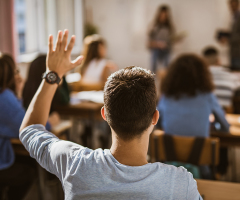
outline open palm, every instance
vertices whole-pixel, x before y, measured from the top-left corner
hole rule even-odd
[[[65,30],[63,34],[61,30],[58,33],[55,49],[53,49],[53,37],[51,34],[49,37],[49,41],[48,46],[49,46],[46,63],[47,67],[47,71],[53,71],[57,73],[60,78],[68,71],[72,69],[81,64],[82,60],[83,60],[83,56],[78,56],[75,60],[71,61],[71,52],[73,48],[75,41],[75,36],[72,36],[70,41],[68,45],[67,44],[68,34],[68,30]]]

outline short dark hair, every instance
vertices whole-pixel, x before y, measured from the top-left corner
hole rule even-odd
[[[105,85],[104,90],[104,100],[105,114],[107,121],[110,126],[122,140],[130,140],[138,136],[140,137],[141,135],[151,124],[153,116],[156,110],[157,97],[154,76],[151,72],[142,68],[134,66],[131,66],[120,70],[112,74],[108,79]]]
[[[12,57],[13,56],[11,56],[7,54],[1,54],[0,52],[0,93],[2,93],[5,89],[9,89],[16,93],[16,89],[15,80],[14,76],[15,74],[16,65]]]
[[[206,56],[214,56],[218,55],[218,50],[214,47],[206,47],[203,51],[203,55]]]
[[[205,62],[199,57],[193,54],[186,54],[180,56],[175,60],[173,62],[170,66],[167,74],[163,80],[161,86],[161,90],[164,95],[178,99],[184,95],[191,96],[195,96],[198,92],[207,93],[212,91],[214,87],[213,84],[211,74]]]
[[[210,47],[206,47],[203,51],[203,55],[205,60],[208,65],[216,65],[220,64],[218,62],[218,50],[214,47],[208,46]]]

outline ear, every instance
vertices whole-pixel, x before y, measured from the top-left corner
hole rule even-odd
[[[101,113],[102,117],[105,121],[107,121],[105,116],[105,112],[104,105],[101,109]]]
[[[153,116],[152,120],[152,124],[155,125],[157,124],[159,117],[159,112],[160,111],[156,110]]]

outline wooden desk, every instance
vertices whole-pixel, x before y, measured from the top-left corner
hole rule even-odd
[[[89,91],[94,90],[98,91],[99,90],[103,90],[104,86],[104,84],[92,84],[86,83],[79,81],[81,82],[77,82],[69,83],[69,85],[72,91],[77,91],[75,92],[84,91]]]
[[[236,126],[230,126],[230,133],[218,132],[211,132],[211,134],[210,135],[214,137],[218,137],[220,140],[220,145],[223,147],[240,147],[240,127]]]
[[[53,109],[58,112],[60,115],[70,117],[73,122],[73,130],[77,129],[79,121],[80,120],[87,120],[88,124],[88,125],[83,134],[79,134],[81,138],[82,143],[81,144],[89,148],[94,148],[94,134],[93,130],[97,123],[97,121],[101,121],[103,120],[101,114],[101,109],[103,105],[102,103],[98,103],[82,101],[82,102],[75,104],[71,104],[64,106],[57,106]],[[72,132],[72,134],[70,134],[70,140],[74,140],[75,135],[76,134]]]
[[[96,119],[101,120],[101,109],[103,105],[102,103],[86,102],[82,102],[75,104],[71,104],[64,106],[55,106],[54,109],[56,111],[61,115],[79,117],[81,118],[94,119],[92,118]]]
[[[236,114],[226,114],[225,116],[229,124],[232,125],[236,126],[240,126],[240,115]]]
[[[202,195],[204,198],[204,200],[240,200],[240,184],[238,183],[231,183],[227,182],[215,181],[203,180],[197,179],[198,190],[201,196]]]
[[[219,132],[211,132],[211,136],[216,137],[218,137],[220,140],[220,145],[224,147],[240,147],[240,115],[232,114],[226,114],[226,118],[229,124],[230,124],[230,128],[229,133]]]

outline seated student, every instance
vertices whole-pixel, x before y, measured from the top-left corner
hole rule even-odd
[[[19,128],[25,114],[25,110],[22,106],[21,97],[23,85],[23,80],[11,56],[5,54],[1,54],[0,57],[0,124],[0,198],[2,197],[3,193],[7,193],[8,199],[16,200],[17,199],[21,200],[25,195],[35,177],[34,162],[31,158],[28,159],[24,156],[15,156],[11,142],[11,138],[19,138]],[[9,190],[4,192],[3,190],[5,187],[9,187]]]
[[[28,74],[28,79],[27,77],[26,83],[23,90],[23,104],[26,109],[27,109],[42,80],[42,76],[46,69],[46,55],[39,55],[30,65],[30,66]],[[70,92],[64,76],[62,82],[58,88],[53,100],[51,108],[51,114],[53,110],[54,112],[54,106],[59,105],[65,105],[69,103],[70,99]]]
[[[149,136],[158,120],[159,114],[156,108],[156,88],[153,75],[151,72],[138,67],[129,67],[118,71],[111,75],[105,85],[104,92],[104,106],[101,111],[103,118],[107,121],[111,128],[112,134],[112,144],[111,149],[103,149],[92,150],[71,142],[61,140],[51,133],[46,130],[43,125],[46,124],[48,114],[53,96],[58,86],[56,83],[50,84],[43,80],[28,109],[20,129],[20,137],[23,144],[30,153],[44,168],[58,176],[62,183],[65,194],[65,199],[174,199],[186,199],[197,200],[202,199],[197,189],[197,185],[191,174],[181,167],[178,168],[158,162],[152,163],[147,163],[147,156]],[[71,51],[74,45],[75,36],[72,37],[66,51],[68,32],[67,29],[63,34],[59,30],[56,49],[57,50],[53,51],[53,37],[49,36],[49,51],[47,61],[47,65],[49,73],[56,72],[60,78],[68,71],[80,64],[83,58],[79,57],[74,61],[71,62],[70,57]]]
[[[87,36],[84,40],[84,48],[83,53],[84,59],[80,67],[80,73],[82,77],[81,80],[82,83],[95,84],[99,84],[103,85],[106,81],[108,76],[110,75],[111,71],[116,71],[117,67],[113,62],[106,59],[106,45],[104,40],[100,36],[95,34],[96,35]]]
[[[213,86],[211,75],[205,63],[198,57],[192,54],[187,54],[179,57],[172,63],[166,76],[161,85],[161,93],[163,94],[159,102],[157,107],[160,113],[161,123],[162,127],[167,134],[171,134],[183,136],[191,136],[208,137],[210,128],[209,118],[210,114],[214,114],[221,126],[221,130],[225,131],[229,131],[229,125],[225,118],[224,113],[215,96],[212,92]]]
[[[236,89],[240,87],[240,81],[238,77],[234,74],[230,72],[227,68],[221,66],[221,63],[218,56],[218,52],[216,48],[212,47],[208,47],[204,49],[203,53],[204,59],[209,67],[213,77],[213,80],[215,87],[214,91],[213,91],[217,98],[219,103],[222,107],[230,107],[232,104],[232,98]]]

